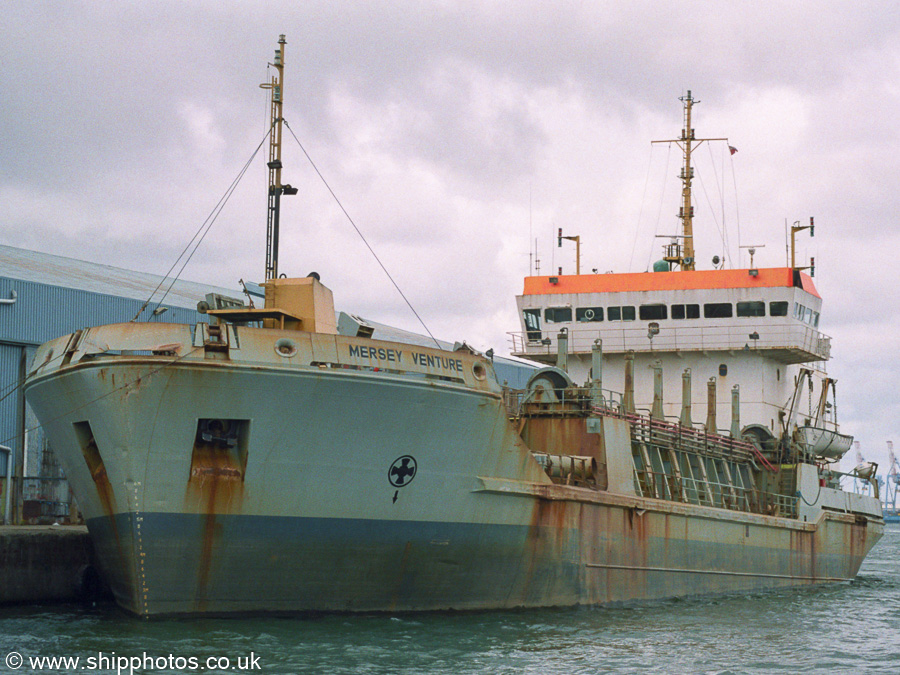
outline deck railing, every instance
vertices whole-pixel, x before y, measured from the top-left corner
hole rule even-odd
[[[789,495],[760,491],[752,487],[748,488],[735,484],[699,480],[691,477],[677,477],[671,473],[640,470],[635,466],[634,473],[636,491],[641,496],[739,511],[791,518],[796,518],[798,498]]]
[[[527,399],[527,390],[504,388],[503,393],[503,398],[509,418],[518,418],[522,413],[524,404],[530,402],[538,402],[538,399]],[[561,410],[570,408],[574,404],[582,405],[586,398],[585,389],[574,390],[554,390],[556,400],[552,402],[545,400],[539,401],[557,407]],[[601,389],[601,406],[594,411],[615,415],[623,415],[622,394],[608,389]]]
[[[653,419],[649,415],[625,414],[625,418],[631,423],[632,437],[633,441],[662,446],[684,451],[710,456],[737,458],[743,461],[753,461],[770,470],[775,469],[752,443],[719,434],[709,433],[704,430],[684,426],[679,423]]]
[[[606,324],[597,324],[589,328],[580,326],[568,331],[569,353],[590,353],[595,339],[602,338],[604,353],[615,353],[633,350],[642,352],[661,351],[750,350],[781,350],[797,353],[808,360],[826,360],[830,358],[831,338],[810,326],[799,324],[762,325],[758,323],[695,326],[681,324],[674,326],[663,325],[651,338],[645,321],[640,324],[620,324],[614,328]],[[541,331],[511,332],[512,353],[519,356],[554,355],[557,351],[557,335],[561,325],[549,325]]]

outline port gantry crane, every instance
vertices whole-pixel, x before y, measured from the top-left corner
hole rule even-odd
[[[898,516],[897,507],[897,492],[900,485],[900,466],[894,453],[892,441],[887,441],[889,460],[889,467],[885,483],[885,495],[883,504],[885,515]]]

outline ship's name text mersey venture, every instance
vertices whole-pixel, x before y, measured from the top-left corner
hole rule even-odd
[[[353,345],[348,345],[350,357],[360,357],[374,359],[383,361],[401,363],[406,352],[390,348]],[[434,368],[441,368],[462,373],[463,365],[463,360],[412,351],[410,355],[414,364]]]

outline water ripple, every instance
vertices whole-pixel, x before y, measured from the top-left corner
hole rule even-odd
[[[96,656],[100,652],[128,656],[153,655],[245,657],[251,653],[259,655],[261,671],[267,675],[309,673],[417,675],[423,673],[462,675],[479,673],[592,674],[597,672],[732,675],[767,673],[900,673],[900,652],[896,640],[900,627],[900,527],[893,525],[866,561],[858,578],[851,583],[651,603],[624,607],[434,615],[139,621],[110,606],[87,608],[78,606],[5,608],[0,620],[0,647],[30,655]],[[183,673],[187,670],[157,670],[153,673]]]

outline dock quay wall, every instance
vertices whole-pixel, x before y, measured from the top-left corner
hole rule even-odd
[[[83,600],[99,593],[99,581],[94,573],[92,545],[86,527],[80,526],[0,526],[0,604],[60,602]]]

